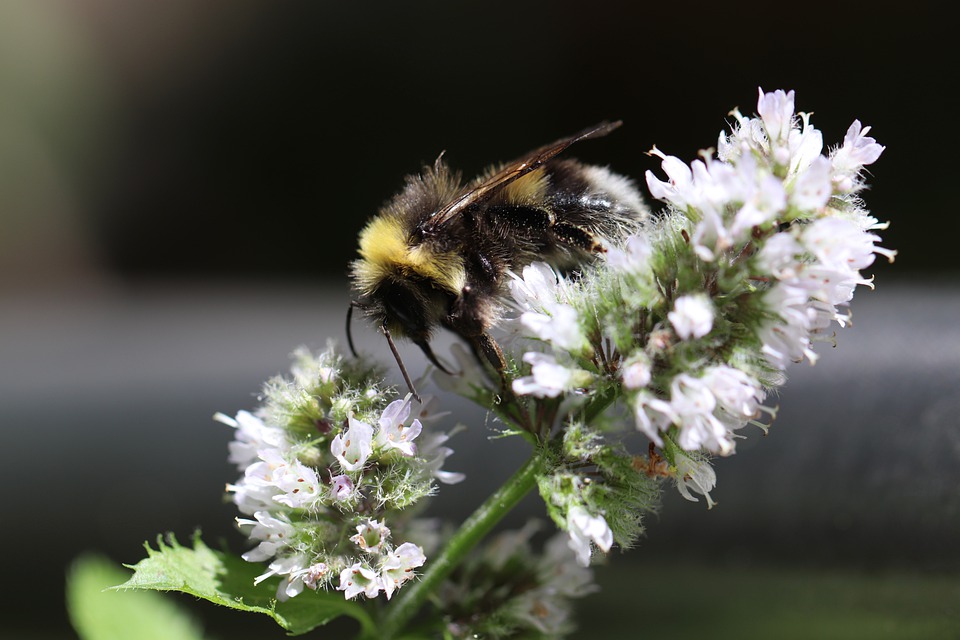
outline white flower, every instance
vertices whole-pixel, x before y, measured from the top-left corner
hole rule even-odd
[[[726,426],[713,414],[717,404],[716,398],[704,381],[686,374],[679,374],[671,381],[670,410],[676,415],[680,431],[677,441],[680,447],[688,451],[694,451],[704,448],[711,452],[727,455],[733,452],[734,444],[731,435]]]
[[[764,271],[780,279],[794,278],[798,276],[800,264],[798,257],[804,250],[798,241],[790,233],[782,232],[775,234],[766,241],[757,255],[758,266]]]
[[[786,207],[787,197],[782,180],[775,176],[768,167],[749,154],[733,158],[736,162],[719,162],[706,156],[691,163],[690,168],[680,172],[679,160],[654,150],[655,154],[664,158],[663,166],[672,180],[669,185],[658,180],[648,171],[648,183],[654,195],[669,202],[684,211],[695,210],[689,217],[697,222],[692,237],[695,252],[704,261],[715,261],[720,253],[733,247],[735,243],[748,240],[753,228],[776,220]],[[615,263],[624,262],[624,256],[615,253]],[[734,211],[731,221],[726,219],[729,211]]]
[[[850,221],[834,217],[820,218],[805,228],[801,237],[801,242],[817,259],[821,264],[832,269],[856,272],[869,266],[874,262],[876,248],[873,243],[880,238],[874,234],[864,233],[857,225]]]
[[[380,552],[389,539],[391,533],[389,528],[384,524],[376,520],[369,520],[356,527],[357,533],[349,538],[364,551],[369,553]]]
[[[762,351],[772,365],[783,370],[790,362],[799,362],[805,357],[813,364],[818,357],[811,347],[810,338],[810,330],[817,313],[808,306],[809,291],[793,281],[776,283],[764,294],[762,299],[767,307],[776,317],[764,322],[758,331],[758,335],[762,343]]]
[[[448,416],[451,412],[437,410],[440,405],[440,400],[436,395],[428,394],[421,395],[421,401],[419,402],[412,398],[412,394],[409,394],[411,401],[411,413],[423,424],[430,424],[439,420],[444,417]],[[426,376],[414,381],[417,388],[426,385]]]
[[[832,194],[833,185],[831,178],[831,169],[830,162],[825,156],[819,156],[811,162],[808,168],[797,177],[790,194],[790,203],[795,207],[804,211],[818,211],[826,205]]]
[[[441,433],[431,433],[426,436],[421,444],[420,456],[427,461],[427,466],[433,476],[442,483],[452,485],[465,480],[465,474],[457,472],[446,471],[441,468],[447,458],[455,452],[450,447],[441,446],[449,439],[451,434]]]
[[[822,132],[809,124],[810,114],[802,113],[799,115],[803,126],[801,131],[794,127],[790,134],[791,163],[789,169],[789,175],[799,175],[806,171],[815,160],[820,157],[823,146]]]
[[[737,126],[728,134],[724,131],[720,132],[718,139],[717,154],[718,159],[725,163],[736,163],[753,149],[763,152],[767,143],[767,138],[763,130],[762,122],[758,119],[747,118],[736,108],[729,113],[737,120]]]
[[[299,595],[305,587],[316,590],[319,582],[323,580],[329,572],[329,568],[326,564],[321,562],[312,564],[304,567],[306,560],[304,556],[293,556],[271,564],[269,573],[257,578],[259,580],[270,575],[277,574],[285,576],[277,588],[277,599],[282,602]]]
[[[679,453],[676,458],[676,471],[675,480],[678,491],[686,499],[693,502],[699,501],[691,494],[691,490],[704,496],[707,501],[708,508],[712,508],[715,503],[709,494],[716,486],[716,473],[707,459],[695,459]]]
[[[355,471],[363,467],[372,452],[373,427],[350,416],[347,431],[334,437],[331,443],[331,451],[340,463],[341,468],[345,471]]]
[[[228,485],[228,490],[235,492],[234,501],[243,513],[252,514],[259,510],[268,510],[274,506],[275,499],[282,491],[277,485],[277,481],[286,471],[287,463],[285,454],[276,448],[265,448],[258,452],[259,460],[251,464],[245,469],[244,476],[240,483],[236,485]]]
[[[327,349],[316,357],[307,346],[297,347],[290,356],[295,360],[291,368],[292,380],[295,386],[302,389],[308,389],[313,387],[318,383],[328,383],[336,377],[337,371],[336,364],[339,359],[335,354],[333,342],[328,342]]]
[[[648,237],[641,235],[631,235],[626,240],[623,249],[612,247],[607,250],[606,257],[607,264],[612,270],[628,273],[640,273],[646,271],[649,266],[649,260],[652,254],[652,249]]]
[[[416,419],[408,426],[403,426],[410,414],[412,394],[408,394],[403,400],[399,399],[392,402],[385,408],[379,420],[379,429],[374,442],[375,446],[384,450],[396,449],[401,452],[404,456],[411,457],[416,454],[416,447],[413,442],[421,433],[422,427],[420,421]]]
[[[383,582],[378,574],[371,569],[358,562],[343,570],[340,575],[340,583],[337,589],[343,591],[345,599],[351,599],[361,593],[365,594],[369,598],[375,598],[383,587]]]
[[[558,532],[546,542],[540,568],[547,576],[548,581],[541,589],[552,594],[559,595],[571,598],[579,597],[598,590],[597,586],[592,584],[593,576],[592,571],[573,561],[577,559],[576,554],[562,532]]]
[[[741,370],[725,365],[717,365],[707,369],[701,379],[715,398],[717,408],[716,415],[732,430],[739,429],[758,415],[760,403],[766,395],[758,381]]]
[[[720,212],[712,208],[704,208],[702,212],[701,220],[696,226],[692,239],[696,255],[706,262],[711,262],[717,259],[721,252],[728,250],[733,244],[733,239],[730,231],[726,226]]]
[[[432,372],[433,379],[439,388],[445,391],[452,392],[468,398],[475,398],[478,392],[489,387],[489,383],[485,373],[478,360],[459,343],[453,343],[450,348],[450,352],[457,364],[457,373],[448,374],[438,369]]]
[[[677,334],[681,339],[700,338],[711,332],[714,315],[714,309],[709,299],[704,295],[688,295],[677,298],[674,304],[674,310],[668,313],[668,317]]]
[[[621,371],[621,376],[624,387],[633,390],[639,389],[647,386],[651,380],[651,364],[649,359],[643,352],[639,352],[628,359],[624,362]]]
[[[679,417],[674,412],[669,403],[646,392],[641,392],[634,399],[633,406],[637,429],[643,433],[658,446],[664,446],[659,433],[668,429],[670,425],[678,421]]]
[[[766,94],[760,88],[758,102],[759,118],[746,118],[737,109],[732,112],[737,121],[737,127],[728,135],[721,132],[718,143],[718,157],[724,162],[737,164],[756,155],[773,168],[786,168],[788,184],[797,177],[803,175],[820,155],[823,147],[822,133],[810,125],[809,114],[794,112],[794,92],[784,92],[780,90]]]
[[[573,613],[569,604],[556,596],[548,586],[541,587],[524,592],[511,601],[511,609],[516,611],[517,616],[546,637],[565,637],[570,630],[570,619]]]
[[[236,429],[235,439],[228,444],[229,462],[236,464],[239,469],[243,470],[257,458],[257,452],[261,449],[268,447],[286,449],[289,445],[285,432],[279,428],[266,426],[261,419],[246,411],[238,411],[235,419],[218,412],[214,415],[214,419]]]
[[[602,516],[592,516],[583,507],[573,506],[567,514],[567,529],[569,536],[568,546],[576,553],[578,563],[582,566],[589,566],[591,551],[591,541],[605,553],[609,551],[613,542],[613,534],[606,521]]]
[[[563,637],[570,629],[571,608],[567,600],[584,596],[597,590],[597,586],[592,583],[592,570],[577,564],[575,555],[565,542],[566,536],[559,534],[547,541],[543,555],[537,566],[537,573],[541,581],[540,585],[517,596],[511,601],[511,608],[516,610],[520,618],[548,637]]]
[[[355,488],[351,479],[346,474],[341,474],[331,477],[330,486],[330,498],[335,501],[341,501],[349,499],[353,494]]]
[[[737,178],[742,184],[740,197],[731,197],[730,201],[743,203],[735,215],[730,228],[730,235],[739,240],[745,239],[751,232],[753,228],[776,220],[786,207],[787,195],[781,180],[770,174],[759,170],[756,161],[751,155],[741,161],[737,168]]]
[[[268,488],[272,491],[276,491],[275,478],[276,469],[286,466],[286,460],[283,453],[279,450],[274,448],[264,448],[258,452],[258,456],[259,460],[246,467],[244,474],[244,482],[249,485],[254,486],[260,486]]]
[[[401,545],[385,558],[380,567],[383,588],[388,600],[392,597],[393,592],[405,582],[415,577],[414,569],[424,565],[426,558],[421,547],[408,542]]]
[[[857,178],[863,166],[874,163],[884,151],[885,147],[876,143],[875,139],[866,135],[871,127],[862,127],[860,120],[855,120],[848,129],[845,135],[844,144],[831,155],[831,161],[833,172],[833,179],[837,183],[838,189],[844,192],[852,192],[857,186]]]
[[[553,356],[537,352],[529,352],[523,355],[523,361],[531,364],[531,376],[520,378],[513,381],[512,388],[519,395],[532,395],[536,397],[556,397],[563,393],[574,389],[589,383],[591,377],[589,373],[579,369],[571,369],[559,364]]]
[[[550,265],[542,262],[535,262],[524,267],[521,278],[510,271],[511,281],[507,284],[519,310],[540,312],[558,302],[565,292],[563,280],[553,269]]]
[[[319,581],[325,577],[329,571],[329,567],[325,564],[321,562],[310,565],[307,569],[303,578],[305,585],[312,589],[316,589]]]
[[[296,529],[292,523],[283,516],[275,517],[266,511],[260,511],[254,514],[255,520],[237,518],[236,521],[239,527],[253,527],[247,534],[251,540],[260,540],[258,546],[242,555],[243,559],[252,562],[260,562],[275,556],[279,550],[288,546],[293,540]]]
[[[556,348],[572,351],[580,349],[585,345],[586,341],[579,324],[578,314],[572,306],[560,303],[555,303],[548,308],[546,313],[528,311],[523,313],[520,318],[521,325],[527,330],[529,335],[551,343]]]
[[[764,93],[761,87],[759,94],[757,110],[771,143],[776,144],[788,140],[793,124],[795,97],[795,91],[785,92],[781,90],[777,90],[771,93]]]
[[[309,507],[318,497],[320,490],[318,477],[314,469],[295,460],[275,468],[272,481],[283,494],[274,496],[274,502],[293,508],[302,508]]]
[[[278,600],[284,601],[299,594],[304,586],[302,581],[295,579],[296,574],[303,572],[306,559],[302,554],[279,557],[270,564],[266,572],[257,577],[254,581],[255,586],[275,575],[285,576],[278,586],[277,593]]]
[[[661,181],[649,170],[645,172],[645,176],[648,188],[653,197],[670,203],[680,210],[684,210],[689,206],[696,206],[699,198],[691,169],[681,160],[674,156],[668,156],[655,147],[648,153],[662,158],[661,167],[668,178],[668,182]]]
[[[233,501],[241,513],[252,515],[259,511],[269,510],[275,507],[273,499],[277,489],[270,485],[261,485],[248,483],[244,479],[236,484],[226,484],[226,490],[233,494]]]

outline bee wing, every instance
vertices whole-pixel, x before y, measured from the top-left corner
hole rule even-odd
[[[506,165],[494,175],[476,187],[465,192],[443,207],[422,223],[421,228],[424,232],[429,233],[455,217],[468,207],[491,197],[498,191],[512,182],[538,168],[573,144],[582,140],[604,136],[621,125],[622,121],[604,122],[537,149]]]

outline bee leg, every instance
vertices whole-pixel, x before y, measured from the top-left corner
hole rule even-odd
[[[556,215],[549,210],[523,205],[501,205],[488,208],[487,214],[497,225],[509,227],[513,233],[526,238],[542,237],[544,233],[554,238],[558,244],[595,254],[604,252],[604,247],[593,233],[586,229],[568,222],[558,221]]]
[[[449,375],[455,375],[446,366],[441,363],[426,340],[414,340],[414,342],[422,351],[429,361],[441,371]]]
[[[470,342],[474,355],[480,363],[489,363],[499,378],[500,392],[503,397],[508,398],[512,397],[513,395],[511,386],[506,376],[506,361],[502,350],[497,342],[488,334],[484,333],[477,336],[471,337]]]
[[[472,341],[472,346],[477,357],[479,360],[481,354],[493,367],[502,377],[506,368],[505,358],[499,344],[488,334],[485,333],[475,337]]]
[[[550,229],[559,242],[568,246],[572,246],[590,253],[603,253],[605,250],[603,246],[590,231],[569,223],[562,222],[554,225]]]
[[[525,405],[519,401],[512,388],[511,382],[508,378],[506,372],[506,362],[501,347],[492,337],[485,333],[480,335],[472,337],[470,341],[475,357],[481,362],[485,361],[489,363],[496,372],[499,378],[499,391],[500,399],[499,404],[506,410],[506,414],[521,428],[532,433],[536,433]]]

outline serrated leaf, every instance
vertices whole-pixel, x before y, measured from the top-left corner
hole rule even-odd
[[[293,635],[303,634],[340,616],[347,615],[356,619],[368,633],[376,630],[372,620],[358,602],[345,600],[342,594],[306,591],[299,596],[283,602],[276,601],[276,591],[279,579],[273,578],[254,586],[254,580],[263,570],[262,566],[249,563],[231,554],[212,550],[203,543],[199,536],[194,537],[193,548],[181,546],[171,534],[165,538],[158,538],[156,550],[146,544],[147,558],[130,567],[135,571],[131,578],[113,589],[133,589],[183,592],[229,608],[268,615]]]
[[[68,613],[75,630],[82,640],[167,640],[174,637],[180,640],[202,640],[203,636],[199,624],[172,601],[154,593],[112,593],[104,590],[128,577],[129,573],[102,556],[86,555],[75,561],[68,572],[66,596]]]

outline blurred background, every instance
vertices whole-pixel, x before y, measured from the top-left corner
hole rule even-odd
[[[287,354],[299,343],[321,348],[329,336],[341,341],[349,294],[345,274],[360,226],[411,174],[446,149],[446,160],[470,174],[604,119],[623,119],[626,125],[607,138],[577,146],[575,155],[639,179],[658,162],[644,153],[654,145],[686,160],[715,143],[732,107],[753,114],[758,87],[796,89],[798,106],[834,145],[856,118],[888,149],[872,169],[866,205],[879,219],[892,221],[882,244],[900,251],[895,265],[875,264],[877,291],[860,290],[854,305],[855,323],[814,367],[796,367],[779,399],[782,414],[767,438],[752,433],[733,458],[719,461],[715,510],[684,502],[670,490],[640,547],[598,569],[602,593],[588,597],[579,611],[584,637],[682,636],[707,630],[711,637],[960,637],[960,555],[955,544],[960,518],[960,301],[956,263],[960,220],[946,195],[955,181],[950,73],[957,63],[952,24],[932,0],[901,4],[813,1],[756,7],[711,3],[659,4],[556,1],[549,3],[370,3],[84,0],[37,2],[0,2],[0,430],[0,483],[7,487],[0,538],[6,556],[3,637],[72,637],[60,607],[65,567],[81,552],[92,549],[129,564],[143,557],[141,543],[169,530],[185,540],[198,525],[208,539],[243,548],[221,490],[234,474],[225,459],[230,430],[210,420],[213,412],[252,408],[260,382],[287,368]],[[493,440],[484,413],[454,405],[470,431],[458,436],[447,468],[468,472],[468,482],[440,494],[433,513],[460,520],[526,456],[519,440]],[[281,637],[266,620],[196,607],[212,637]],[[357,325],[359,342],[386,363],[392,360],[377,333]],[[402,348],[409,367],[423,370],[416,349]],[[543,513],[533,499],[511,521]]]

